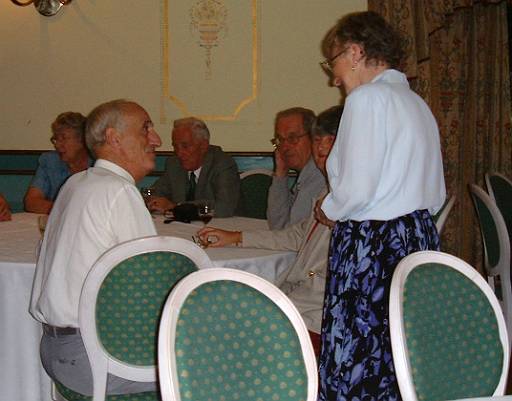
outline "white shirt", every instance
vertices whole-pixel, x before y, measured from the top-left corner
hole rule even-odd
[[[429,108],[420,96],[411,91],[405,75],[395,70],[385,70],[371,81],[354,89],[346,99],[337,137],[326,164],[331,191],[324,200],[322,209],[328,218],[335,221],[354,220],[389,220],[422,209],[428,209],[434,214],[442,205],[446,196],[439,136],[436,122]]]
[[[61,189],[50,214],[36,268],[31,299],[30,312],[36,320],[58,327],[78,327],[78,314],[79,298],[86,276],[96,260],[107,250],[113,246],[122,242],[143,236],[156,235],[154,224],[131,175],[121,167],[109,161],[98,159],[93,167],[70,177]]]

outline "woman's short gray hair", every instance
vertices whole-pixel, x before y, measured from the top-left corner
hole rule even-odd
[[[92,110],[87,117],[85,136],[87,146],[90,152],[94,154],[94,148],[106,142],[106,132],[108,128],[114,128],[121,131],[125,128],[125,123],[123,117],[126,107],[132,105],[137,104],[132,101],[123,99],[117,99],[99,105]]]
[[[320,113],[317,117],[315,123],[313,124],[312,135],[315,136],[336,136],[337,134],[339,124],[344,108],[341,104],[336,106],[333,106]]]
[[[175,120],[173,124],[173,128],[176,128],[180,126],[189,126],[195,138],[200,139],[204,139],[208,141],[210,140],[210,134],[209,130],[204,121],[194,117],[188,117]]]
[[[85,126],[86,122],[86,117],[81,114],[82,113],[69,111],[59,114],[51,125],[51,129],[54,136],[61,130],[67,128],[71,128],[76,134],[79,139],[83,141],[84,139]]]

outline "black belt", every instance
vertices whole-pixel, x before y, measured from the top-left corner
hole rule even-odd
[[[43,323],[43,332],[48,335],[56,338],[62,336],[73,335],[81,333],[79,332],[81,331],[77,328],[71,327],[57,327],[46,324]]]

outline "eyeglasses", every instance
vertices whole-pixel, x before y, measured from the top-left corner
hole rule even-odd
[[[333,72],[333,70],[335,63],[336,59],[348,50],[348,47],[341,51],[331,58],[325,60],[319,63],[323,69],[329,72]]]
[[[52,136],[50,139],[51,143],[54,145],[58,144],[56,143],[61,143],[70,141],[73,138],[70,136]]]
[[[286,142],[290,144],[290,145],[294,145],[298,143],[302,137],[309,135],[306,133],[307,134],[295,135],[291,135],[287,138],[283,138],[278,136],[270,140],[270,141],[275,148],[276,148],[285,144]]]

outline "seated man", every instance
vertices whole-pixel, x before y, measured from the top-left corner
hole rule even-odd
[[[239,244],[243,247],[248,247],[299,251],[293,265],[280,276],[275,284],[279,286],[290,298],[301,314],[310,332],[315,351],[318,356],[320,348],[320,334],[325,283],[328,260],[328,247],[331,234],[330,227],[319,224],[314,217],[314,211],[310,211],[310,216],[301,222],[281,230],[270,231],[266,230],[233,232],[206,227],[199,231],[201,241],[212,247],[217,247],[235,243]],[[312,154],[316,165],[326,176],[325,163],[336,137],[338,125],[343,110],[343,106],[334,106],[320,114],[313,129],[312,142]],[[209,242],[212,236],[214,243]]]
[[[86,277],[94,263],[106,250],[119,243],[144,236],[156,235],[154,223],[135,184],[155,168],[155,149],[161,145],[160,139],[147,112],[136,103],[124,100],[116,100],[101,105],[92,110],[87,119],[86,136],[87,145],[97,159],[93,167],[70,177],[59,192],[47,224],[34,278],[30,307],[31,315],[43,324],[43,336],[41,342],[41,357],[43,365],[49,376],[69,388],[84,395],[92,395],[92,376],[89,362],[79,329],[78,314],[80,294]],[[125,394],[155,390],[155,383],[137,383],[109,375],[107,390],[108,394]]]
[[[211,136],[205,122],[192,117],[175,120],[172,132],[172,145],[174,149],[175,155],[168,158],[164,175],[157,180],[153,187],[156,196],[152,196],[148,204],[149,209],[162,212],[174,208],[177,204],[185,201],[202,200],[214,201],[215,217],[229,217],[234,215],[238,205],[240,194],[240,182],[237,165],[233,159],[222,151],[221,147],[208,144]]]
[[[270,229],[280,229],[299,222],[309,216],[314,202],[321,192],[326,189],[326,181],[316,166],[311,156],[311,129],[315,119],[315,115],[311,110],[297,107],[278,112],[275,119],[275,134],[273,142],[276,147],[275,156],[275,171],[268,195],[267,217]],[[290,168],[299,174],[295,184],[289,190],[288,181],[288,172]]]
[[[6,221],[11,220],[11,214],[9,206],[5,198],[0,194],[0,221]]]
[[[49,214],[54,201],[61,186],[70,175],[88,168],[92,163],[86,148],[84,137],[85,122],[86,118],[81,114],[76,112],[64,112],[58,116],[51,126],[53,134],[51,141],[56,151],[45,152],[39,158],[37,170],[24,198],[25,211],[29,212]]]

